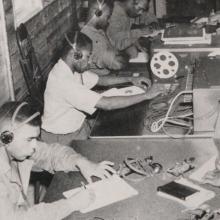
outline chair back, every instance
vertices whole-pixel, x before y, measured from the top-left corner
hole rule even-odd
[[[20,59],[20,64],[29,94],[30,94],[32,104],[38,108],[42,113],[43,109],[43,96],[45,88],[45,81],[43,78],[42,71],[38,62],[36,54],[29,35],[25,25],[23,23],[17,28],[16,33],[16,35],[17,43],[19,50],[21,58]]]

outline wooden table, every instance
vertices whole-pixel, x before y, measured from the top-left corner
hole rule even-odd
[[[104,160],[109,160],[115,162],[115,167],[117,168],[127,156],[132,157],[143,157],[152,155],[154,157],[154,161],[162,164],[165,171],[174,165],[177,161],[181,161],[186,158],[192,157],[196,157],[196,167],[198,167],[214,155],[216,155],[216,149],[211,139],[187,139],[183,140],[153,139],[106,139],[92,140],[77,142],[75,149],[83,155],[96,162]],[[181,212],[185,207],[178,203],[158,196],[156,192],[157,187],[169,182],[175,178],[168,176],[165,172],[156,176],[147,178],[140,182],[127,182],[139,191],[139,195],[86,214],[82,214],[77,212],[65,219],[70,220],[90,220],[97,216],[106,220],[159,220],[163,219],[176,220],[187,215]],[[62,192],[73,188],[79,186],[82,179],[81,175],[78,173],[67,173],[60,172],[55,175],[45,197],[45,202],[51,202],[63,198]],[[205,185],[205,188],[215,191],[217,194],[215,198],[207,202],[210,205],[214,208],[219,208],[220,200],[220,189]]]

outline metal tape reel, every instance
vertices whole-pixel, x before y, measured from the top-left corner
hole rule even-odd
[[[169,52],[159,52],[155,54],[154,55],[151,60],[150,66],[153,73],[155,75],[160,78],[165,79],[166,79],[170,78],[174,76],[178,70],[179,66],[179,64],[178,60],[175,55]]]

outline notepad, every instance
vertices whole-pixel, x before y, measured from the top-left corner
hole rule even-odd
[[[197,208],[204,203],[209,200],[215,197],[215,193],[212,191],[208,190],[193,183],[186,179],[182,178],[180,179],[167,184],[163,186],[158,187],[158,195],[159,195],[165,198],[173,200],[180,203],[186,207],[189,208]],[[175,190],[170,187],[170,184],[172,183],[176,184],[176,186],[174,185]],[[164,190],[159,190],[162,188],[167,188]]]
[[[135,86],[128,86],[128,87],[117,89],[119,88],[113,88],[106,91],[102,93],[102,96],[108,97],[119,96],[128,96],[141,94],[145,93],[145,89],[144,91],[142,88]]]
[[[193,194],[198,192],[198,190],[193,188],[186,185],[181,184],[174,181],[171,182],[157,188],[157,191],[163,193],[168,194],[166,195],[172,196],[178,199],[184,200],[186,201],[189,197],[193,195]]]
[[[92,183],[86,186],[89,190],[90,189],[94,190],[95,194],[95,199],[93,203],[88,207],[85,209],[79,211],[82,213],[86,213],[103,207],[112,204],[126,199],[134,196],[138,194],[138,191],[132,187],[125,181],[117,175],[113,175],[112,177]],[[80,187],[65,192],[63,193],[66,198],[68,198],[81,190],[85,190]]]

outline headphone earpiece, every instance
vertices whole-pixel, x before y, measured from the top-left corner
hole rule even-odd
[[[81,51],[77,50],[77,45],[76,47],[78,36],[78,30],[75,34],[74,41],[74,43],[71,42],[66,34],[65,35],[66,40],[68,43],[73,49],[74,53],[73,58],[74,56],[74,60],[78,60],[82,59],[83,55],[82,55]]]
[[[24,121],[17,127],[15,127],[15,123],[16,117],[22,107],[28,104],[27,102],[22,102],[16,109],[13,114],[11,121],[11,128],[10,130],[6,130],[1,133],[0,136],[0,141],[4,144],[6,145],[11,143],[13,141],[14,137],[14,131],[18,130],[20,128],[26,124],[31,121],[35,118],[39,116],[40,114],[41,113],[37,112],[32,115]]]
[[[102,16],[103,13],[102,10],[98,9],[95,11],[95,15],[98,17]]]
[[[13,141],[14,137],[14,133],[10,131],[5,131],[1,133],[0,138],[0,139],[2,143],[7,145],[8,144],[9,144]]]
[[[103,12],[102,10],[105,2],[105,0],[102,0],[101,2],[98,0],[97,0],[98,8],[95,12],[95,15],[98,17],[102,16]]]
[[[79,51],[74,51],[74,58],[75,60],[79,60],[82,59],[83,56],[81,52]]]

